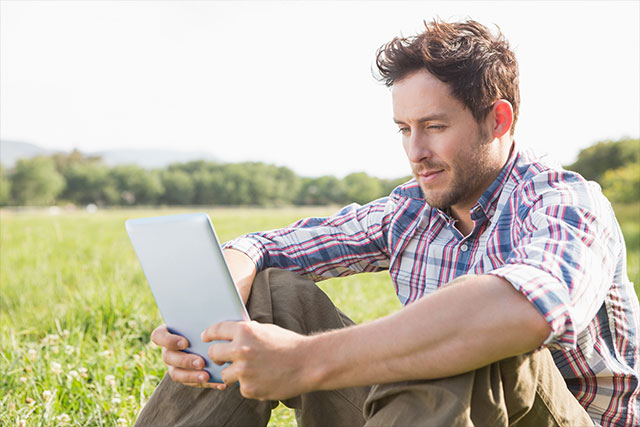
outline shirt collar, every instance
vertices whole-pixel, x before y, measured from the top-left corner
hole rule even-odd
[[[476,219],[483,216],[489,219],[492,217],[495,212],[500,195],[506,184],[517,161],[519,154],[514,141],[514,145],[509,158],[506,164],[498,176],[494,181],[481,196],[474,206],[470,209],[471,218]]]

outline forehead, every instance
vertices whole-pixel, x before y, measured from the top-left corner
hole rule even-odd
[[[405,122],[432,115],[447,115],[459,113],[464,109],[464,105],[458,100],[452,96],[448,85],[438,79],[426,70],[419,70],[394,83],[391,90],[394,116],[394,120]]]

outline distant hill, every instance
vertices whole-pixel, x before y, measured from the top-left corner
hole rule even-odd
[[[0,162],[4,168],[11,168],[20,159],[34,157],[40,155],[48,155],[53,153],[54,151],[45,149],[33,144],[29,143],[14,141],[0,140]]]
[[[199,151],[186,152],[174,150],[134,149],[115,149],[91,152],[83,152],[83,154],[93,156],[100,156],[105,164],[109,166],[113,166],[125,164],[135,164],[148,169],[164,167],[172,163],[180,163],[195,160],[203,160],[214,161],[218,160],[210,153]],[[10,168],[14,166],[19,159],[34,157],[40,155],[48,155],[58,152],[64,152],[64,150],[53,150],[45,149],[34,144],[15,141],[2,140],[0,143],[0,162],[4,168]]]

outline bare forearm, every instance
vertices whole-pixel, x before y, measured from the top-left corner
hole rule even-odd
[[[314,389],[330,389],[411,379],[427,379],[449,376],[475,369],[501,359],[533,350],[538,347],[549,334],[549,326],[533,306],[507,282],[494,276],[485,275],[466,277],[392,315],[367,324],[310,337],[306,344],[311,361]]]
[[[225,259],[235,283],[244,302],[246,303],[249,297],[251,291],[251,287],[256,274],[256,267],[252,260],[243,252],[233,249],[225,249],[224,252]]]

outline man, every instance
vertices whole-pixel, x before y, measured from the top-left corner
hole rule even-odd
[[[278,399],[297,410],[298,420],[305,425],[634,425],[639,423],[638,300],[626,274],[624,241],[610,206],[597,187],[574,173],[554,169],[520,151],[512,138],[519,105],[517,62],[506,41],[475,21],[457,23],[432,22],[416,37],[395,39],[380,49],[376,62],[382,79],[392,90],[393,112],[415,179],[397,188],[390,196],[363,206],[349,206],[333,217],[306,219],[281,230],[250,234],[226,244],[225,257],[254,321],[214,324],[201,334],[204,341],[228,340],[211,346],[208,354],[215,363],[232,362],[223,372],[224,384],[208,384],[201,358],[178,351],[188,344],[161,325],[151,337],[161,348],[169,371],[137,421],[139,425],[265,425]],[[354,325],[309,281],[330,277],[388,269],[404,308],[395,314],[361,325]]]

